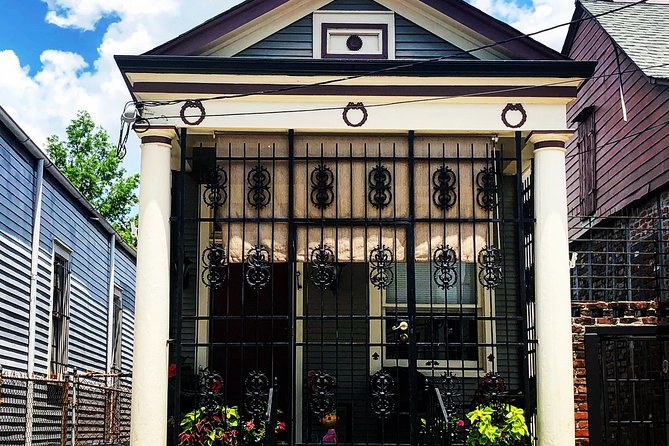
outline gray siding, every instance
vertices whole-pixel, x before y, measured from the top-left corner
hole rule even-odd
[[[122,323],[122,338],[121,369],[123,373],[128,373],[132,371],[133,359],[133,350],[135,315],[135,259],[117,245],[115,256],[116,256],[116,263],[115,282],[122,290],[122,304],[123,308]]]
[[[350,11],[388,11],[388,9],[372,0],[336,0],[321,8],[321,10]]]
[[[294,58],[313,58],[313,18],[310,14],[305,17],[239,53],[234,57]],[[477,59],[470,55],[461,55],[461,49],[433,34],[401,16],[396,14],[396,59],[418,59],[442,57],[452,57],[460,59]],[[385,7],[371,0],[337,0],[322,8],[322,10],[341,11],[388,11]]]
[[[31,259],[30,253],[32,225],[34,177],[33,165],[23,152],[12,149],[15,142],[10,135],[0,134],[0,365],[8,369],[17,370],[25,370],[27,366],[28,332],[29,328],[29,300]]]
[[[107,319],[111,255],[109,234],[88,217],[89,212],[64,189],[53,175],[45,171],[43,187],[41,232],[39,241],[35,330],[35,373],[44,374],[48,371],[48,345],[50,326],[53,246],[55,239],[72,248],[71,271],[69,353],[70,366],[83,370],[106,371]],[[4,127],[0,127],[0,366],[17,371],[27,371],[29,333],[31,245],[35,199],[34,193],[36,160]],[[122,247],[117,245],[116,260],[117,282],[124,290],[123,362],[127,366],[123,371],[130,371],[131,362],[134,305],[135,259]]]
[[[419,59],[443,57],[451,57],[459,59],[465,59],[476,60],[474,56],[461,54],[462,50],[454,45],[433,34],[421,27],[397,14],[395,15],[396,39],[396,59]]]

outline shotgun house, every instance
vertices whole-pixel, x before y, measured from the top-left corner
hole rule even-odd
[[[142,142],[139,236],[132,445],[166,445],[167,413],[176,420],[196,407],[198,374],[219,384],[223,403],[251,417],[273,412],[285,426],[272,442],[298,445],[334,441],[350,444],[417,444],[425,441],[427,427],[459,420],[482,398],[481,382],[526,411],[541,445],[574,444],[574,428],[565,174],[566,109],[595,63],[572,61],[460,0],[286,0],[268,1],[248,0],[145,54],[115,57],[135,103],[125,110]],[[438,435],[432,440],[460,444],[463,438]],[[174,421],[169,438],[175,445],[180,426]]]
[[[572,263],[572,285],[577,415],[577,436],[580,443],[596,445],[668,444],[669,420],[667,382],[669,378],[669,342],[666,337],[667,307],[669,300],[669,146],[669,33],[663,24],[669,23],[669,3],[651,2],[632,6],[628,3],[582,0],[577,3],[574,19],[582,21],[571,24],[563,53],[575,60],[598,60],[595,76],[580,88],[578,98],[568,108],[568,123],[577,130],[567,147],[568,210],[570,215]],[[601,15],[625,5],[629,6],[615,14]]]

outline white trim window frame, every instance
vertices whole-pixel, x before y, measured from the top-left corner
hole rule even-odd
[[[420,330],[418,320],[423,319],[430,324],[441,323],[448,320],[460,323],[460,332],[461,338],[454,341],[454,348],[461,349],[462,357],[451,357],[447,360],[443,356],[451,356],[451,352],[445,354],[449,346],[435,349],[441,356],[431,358],[421,357],[421,351],[427,347],[417,346],[418,353],[417,370],[428,375],[442,372],[447,370],[457,376],[470,377],[477,377],[494,369],[494,358],[492,343],[493,335],[495,331],[494,316],[495,297],[493,291],[485,290],[478,282],[478,265],[471,263],[458,263],[458,282],[449,292],[439,289],[434,282],[430,285],[418,282],[416,287],[423,286],[432,290],[432,302],[416,302],[416,330]],[[391,302],[388,298],[388,290],[394,291],[394,284],[385,290],[378,290],[369,283],[370,305],[370,355],[372,367],[371,373],[378,371],[380,367],[409,367],[408,357],[402,357],[396,339],[388,336],[390,326],[408,320],[408,307],[406,302]],[[460,283],[468,265],[472,270],[466,273],[467,286],[472,294],[473,302],[462,295],[464,286]],[[466,322],[475,330],[474,339],[465,339],[472,334],[467,334]],[[446,302],[435,302],[433,297],[443,292]],[[421,343],[448,342],[447,337],[441,339],[428,341],[421,339]],[[459,301],[448,303],[451,293],[456,294]],[[472,348],[462,346],[476,341],[476,346]],[[467,355],[464,349],[475,350],[474,354]],[[372,360],[379,355],[383,360],[379,362]],[[427,268],[430,280],[432,280],[431,268]],[[431,265],[431,263],[416,263],[416,265]],[[393,354],[388,348],[397,350]],[[417,270],[416,279],[420,279]]]
[[[313,55],[314,59],[333,57],[346,59],[365,58],[377,58],[395,60],[396,43],[395,36],[395,14],[391,11],[315,11],[313,15]],[[347,37],[359,36],[363,45],[358,49],[351,49],[341,45],[341,41],[345,41]],[[323,41],[324,35],[328,41]]]
[[[48,376],[55,379],[60,379],[67,373],[69,360],[69,333],[70,311],[71,273],[71,256],[72,250],[62,243],[54,240],[52,262],[52,276],[50,302],[50,320],[49,339]]]
[[[112,313],[111,350],[111,373],[120,373],[122,364],[122,338],[123,316],[123,289],[117,285],[114,286]]]

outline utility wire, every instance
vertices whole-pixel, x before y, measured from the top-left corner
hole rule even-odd
[[[140,103],[147,106],[172,105],[189,101],[197,101],[202,102],[215,100],[240,98],[252,96],[273,94],[300,89],[322,86],[376,75],[430,63],[438,62],[454,58],[465,55],[471,55],[472,53],[491,48],[518,40],[530,38],[533,36],[574,24],[590,20],[604,16],[647,2],[649,0],[638,0],[638,1],[607,11],[556,25],[530,33],[520,35],[467,50],[445,56],[417,61],[409,63],[366,72],[360,74],[342,77],[335,79],[313,83],[280,88],[233,95],[223,95],[199,99],[179,99],[164,101],[140,101]]]
[[[365,105],[367,109],[415,103],[420,103],[469,97],[488,96],[496,94],[514,92],[543,87],[556,86],[574,82],[573,79],[559,81],[536,85],[512,87],[501,89],[457,95],[439,96],[424,98],[400,100],[390,102]],[[266,115],[315,112],[345,110],[346,106],[334,106],[294,109],[240,112],[221,113],[213,114],[207,114],[206,117],[228,117],[243,116]],[[618,76],[622,73],[632,73],[641,70],[669,66],[669,62],[641,68],[633,67],[630,69],[619,72],[587,77],[583,78],[588,80],[606,78]],[[182,115],[163,115],[159,116],[142,118],[146,121],[162,120],[180,118]],[[196,118],[201,115],[184,115],[188,118]]]

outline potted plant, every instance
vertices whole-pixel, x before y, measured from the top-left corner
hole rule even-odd
[[[470,423],[466,444],[473,446],[519,446],[528,442],[531,438],[525,418],[523,410],[510,404],[503,404],[478,405],[476,409],[468,413],[467,417]]]

